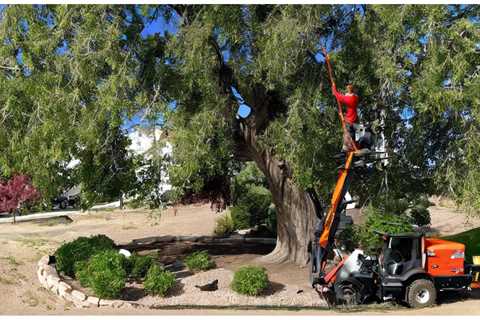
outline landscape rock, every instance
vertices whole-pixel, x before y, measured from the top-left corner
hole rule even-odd
[[[100,299],[96,297],[90,296],[87,298],[87,302],[90,304],[98,307],[99,305],[99,303]]]
[[[116,300],[100,299],[99,300],[99,306],[111,306],[115,301]]]
[[[56,292],[58,285],[59,281],[60,283],[60,278],[59,278],[56,276],[52,275],[48,275],[46,278],[46,282],[48,287],[48,289],[50,289],[55,292]]]
[[[81,302],[85,301],[87,298],[87,296],[83,293],[77,290],[73,290],[71,293],[72,297],[76,300],[80,301]]]
[[[72,287],[66,283],[62,281],[60,281],[58,285],[58,290],[60,295],[62,295],[62,293],[70,293],[72,291]]]

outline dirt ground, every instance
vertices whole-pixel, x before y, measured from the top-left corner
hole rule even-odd
[[[419,314],[430,315],[462,314],[467,315],[480,314],[480,294],[474,294],[471,299],[462,301],[456,298],[443,298],[439,306],[421,310],[413,310],[402,307],[396,308],[389,306],[369,306],[353,310],[287,309],[261,310],[227,308],[223,309],[196,309],[192,308],[174,309],[115,309],[101,308],[79,309],[62,301],[50,292],[40,286],[36,277],[36,264],[42,255],[52,253],[63,241],[69,241],[78,237],[96,234],[106,234],[118,243],[126,243],[132,240],[151,236],[172,235],[211,235],[217,215],[211,211],[209,205],[179,207],[176,213],[170,209],[160,214],[142,210],[106,211],[74,216],[72,223],[52,222],[27,222],[14,225],[8,224],[0,225],[0,314],[21,315],[46,314],[57,315],[84,315],[91,314],[99,315],[110,314],[114,315],[163,314],[186,315],[260,314],[273,315],[282,314],[305,315],[328,314],[345,314],[345,312],[360,312],[365,315],[369,314],[412,315]],[[480,219],[470,219],[465,224],[465,215],[450,207],[435,206],[431,208],[432,226],[439,234],[450,234],[480,226]],[[309,290],[308,277],[308,268],[300,268],[291,264],[267,265],[270,281],[283,284],[293,284]],[[217,267],[233,270],[244,264],[259,264],[255,254],[215,256]]]

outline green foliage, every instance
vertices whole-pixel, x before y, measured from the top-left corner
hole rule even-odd
[[[251,226],[250,219],[251,216],[248,210],[249,209],[244,206],[234,206],[230,208],[230,212],[234,230],[241,229],[245,229]]]
[[[409,205],[421,193],[450,195],[474,213],[480,209],[480,144],[478,91],[480,85],[478,44],[480,40],[478,16],[480,7],[475,5],[328,5],[253,5],[143,6],[139,5],[53,6],[10,5],[3,9],[0,24],[0,124],[0,176],[9,177],[15,172],[27,173],[47,201],[67,186],[81,183],[85,188],[84,207],[102,197],[118,197],[119,191],[128,192],[131,186],[129,164],[116,165],[126,159],[123,136],[118,132],[124,119],[139,114],[155,125],[160,118],[163,126],[174,132],[172,137],[174,162],[169,168],[171,181],[179,195],[203,192],[213,199],[220,195],[230,204],[230,183],[245,158],[269,166],[263,157],[267,154],[285,162],[286,173],[304,190],[313,188],[326,198],[337,175],[331,156],[340,148],[341,132],[325,66],[314,62],[305,52],[318,48],[319,40],[333,38],[331,54],[337,84],[340,90],[348,79],[353,79],[362,101],[362,120],[374,120],[379,109],[386,110],[385,134],[393,156],[388,172],[389,193],[396,199],[407,198]],[[243,137],[236,116],[238,105],[227,93],[231,83],[254,112],[245,123],[254,127],[250,138]],[[386,171],[376,171],[369,177],[368,186],[354,184],[351,191],[364,199],[382,197],[381,187],[387,176]],[[176,26],[178,32],[138,37],[139,31],[160,15]],[[79,173],[66,167],[73,158],[83,160]],[[230,53],[219,60],[212,40]],[[386,213],[397,213],[398,206],[384,208]]]
[[[62,272],[69,276],[74,276],[75,272],[75,263],[82,261],[86,261],[93,255],[104,250],[113,249],[115,245],[111,239],[104,235],[97,235],[88,238],[86,237],[80,237],[70,242],[64,244],[57,249],[55,253],[56,261],[56,267],[59,272]]]
[[[235,272],[233,280],[231,284],[231,288],[238,293],[247,295],[251,296],[255,296],[260,294],[269,286],[269,282],[267,273],[265,268],[261,267],[251,266],[244,266]]]
[[[86,268],[79,274],[99,298],[117,298],[120,296],[121,292],[125,286],[127,274],[125,270],[126,258],[117,252],[112,250],[107,250],[96,254],[91,257]]]
[[[383,244],[381,234],[397,234],[414,231],[409,219],[405,214],[399,215],[384,213],[380,210],[370,205],[363,211],[366,216],[364,224],[360,227],[358,236],[361,248],[366,252],[372,254],[376,254]]]
[[[132,158],[128,153],[127,147],[130,145],[130,141],[123,130],[119,126],[111,127],[109,123],[113,121],[107,118],[105,122],[98,126],[94,142],[89,141],[90,137],[85,138],[84,142],[87,147],[80,151],[79,157],[80,161],[80,165],[76,168],[77,179],[81,180],[82,196],[82,207],[85,209],[100,201],[111,201],[119,199],[123,194],[127,195],[133,188],[136,180],[134,163]]]
[[[265,177],[263,173],[258,169],[257,165],[253,162],[247,162],[240,172],[234,177],[232,184],[232,199],[233,203],[238,203],[242,197],[246,194],[251,186],[262,186],[266,187],[268,185]]]
[[[178,192],[182,195],[188,195],[194,193],[219,194],[228,199],[230,191],[230,178],[233,174],[235,166],[232,162],[231,152],[232,144],[230,139],[229,124],[224,118],[220,116],[218,108],[212,109],[206,107],[203,111],[193,116],[187,121],[183,119],[175,121],[183,122],[187,127],[178,126],[175,131],[175,135],[172,137],[174,162],[169,168],[169,175],[172,185],[178,188]],[[175,117],[181,117],[179,112]]]
[[[265,177],[253,162],[248,162],[244,167],[234,178],[232,184],[232,198],[234,206],[231,209],[231,214],[235,229],[243,229],[251,227],[261,224],[270,224],[270,231],[277,230],[271,224],[276,223],[276,212],[270,209],[272,199],[270,191],[266,188],[267,182]]]
[[[176,283],[175,276],[172,272],[163,269],[157,265],[152,265],[149,269],[144,281],[144,287],[146,292],[153,295],[166,296],[168,292]]]
[[[127,48],[137,47],[141,38],[129,36],[126,41],[122,35],[130,35],[144,25],[135,7],[106,5],[86,6],[7,5],[3,10],[0,25],[0,62],[2,69],[0,76],[0,108],[3,115],[0,128],[0,175],[10,176],[14,172],[23,172],[29,175],[47,202],[72,183],[76,184],[73,174],[67,165],[73,157],[79,159],[79,153],[85,146],[85,139],[80,137],[90,136],[99,148],[105,141],[101,139],[95,140],[96,129],[105,114],[125,115],[132,111],[138,87],[137,73],[139,61]],[[125,13],[133,18],[129,24],[123,23]],[[21,54],[21,59],[17,59],[17,54]]]
[[[75,273],[75,277],[80,283],[83,287],[89,287],[90,285],[90,275],[88,269],[88,261],[77,261],[74,266]]]
[[[355,225],[349,225],[338,235],[337,239],[342,247],[343,245],[347,251],[351,252],[357,248],[358,248],[360,241],[360,235],[361,229],[359,226]]]
[[[150,267],[154,264],[154,259],[150,256],[142,256],[135,253],[128,258],[128,263],[127,274],[132,277],[135,278],[144,278],[146,275]]]
[[[214,233],[217,236],[226,236],[230,234],[234,231],[235,231],[235,226],[230,211],[228,211],[220,217],[216,219]]]
[[[423,226],[430,225],[431,221],[430,213],[428,209],[426,207],[419,205],[418,205],[413,208],[412,208],[410,212],[410,216],[412,219],[414,224],[418,225],[419,226]]]
[[[473,229],[457,234],[443,237],[443,239],[462,243],[466,246],[465,255],[465,261],[468,263],[473,263],[472,256],[480,256],[480,228],[475,228],[477,229]]]
[[[272,198],[270,191],[265,187],[266,183],[265,177],[253,163],[248,163],[233,180],[233,201],[234,205],[230,210],[235,229],[243,229],[255,226],[261,224],[273,223],[275,212],[270,209]]]
[[[205,271],[210,269],[214,267],[216,265],[215,264],[211,259],[207,251],[203,250],[205,251],[197,251],[186,257],[184,261],[185,264],[190,271]]]
[[[409,206],[408,200],[407,200],[403,198],[397,199],[393,199],[389,198],[381,205],[377,208],[387,214],[396,215],[400,215],[405,213]]]

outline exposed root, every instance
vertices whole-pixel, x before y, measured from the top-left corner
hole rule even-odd
[[[277,244],[274,250],[270,253],[264,256],[258,258],[258,262],[259,261],[263,263],[273,264],[277,264],[282,263],[288,261],[290,256],[289,252],[286,247],[277,241]]]

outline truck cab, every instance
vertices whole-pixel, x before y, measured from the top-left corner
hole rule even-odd
[[[354,257],[360,267],[355,269],[343,267],[339,271],[333,286],[338,303],[354,297],[355,302],[360,303],[366,298],[375,297],[381,301],[392,299],[405,302],[412,307],[423,307],[435,304],[438,291],[450,290],[467,291],[472,283],[472,267],[465,264],[465,244],[439,239],[426,237],[419,233],[408,233],[393,235],[383,235],[384,245],[375,263],[364,257],[360,256]],[[348,257],[343,265],[348,265]]]

